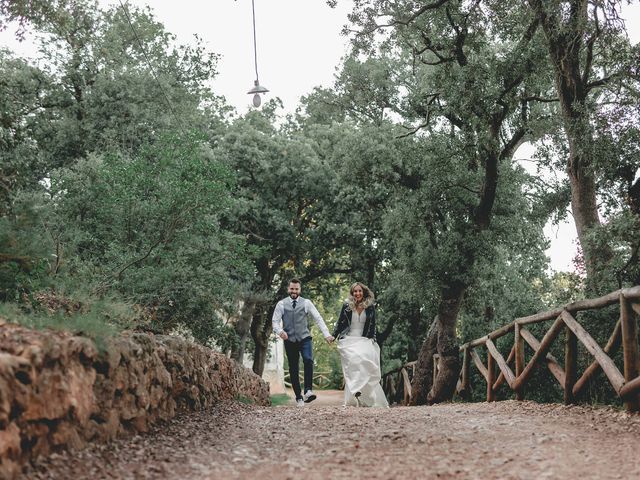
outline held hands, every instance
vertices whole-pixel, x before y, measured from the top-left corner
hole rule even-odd
[[[283,339],[283,340],[287,340],[288,339],[288,335],[287,334],[284,330],[280,332],[279,337]],[[329,335],[330,336],[325,337],[326,342],[329,344],[331,343],[335,340],[333,336]]]

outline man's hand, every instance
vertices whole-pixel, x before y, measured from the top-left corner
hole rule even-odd
[[[333,342],[335,340],[333,336],[329,335],[330,336],[325,337],[326,342],[329,344]]]
[[[288,335],[284,330],[282,331],[281,331],[279,335],[283,340],[287,340],[288,339]]]

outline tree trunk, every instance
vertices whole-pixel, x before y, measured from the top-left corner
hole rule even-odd
[[[427,402],[431,404],[449,400],[453,397],[460,372],[460,364],[459,347],[456,336],[456,327],[458,314],[466,288],[462,285],[457,284],[443,290],[438,312],[437,323],[437,349],[439,356],[439,369],[433,385],[427,396]]]
[[[264,369],[269,349],[269,338],[272,332],[272,324],[271,320],[275,307],[271,306],[266,308],[264,307],[257,309],[254,315],[251,327],[251,332],[255,346],[253,358],[253,364],[252,369],[257,375],[262,376]]]
[[[231,358],[242,364],[244,357],[246,342],[249,336],[252,319],[256,306],[256,301],[249,295],[244,300],[239,317],[234,325],[234,329],[239,339],[238,345],[232,349]]]
[[[597,190],[594,175],[585,168],[586,158],[580,158],[580,154],[573,151],[571,145],[579,140],[575,138],[569,141],[570,153],[569,163],[567,170],[570,179],[571,193],[571,207],[578,238],[584,257],[585,268],[587,276],[587,290],[599,294],[610,289],[614,279],[609,276],[608,266],[613,256],[610,246],[606,243],[596,242],[589,238],[590,233],[601,225],[598,213],[596,196]]]
[[[593,49],[593,44],[597,38],[596,33],[590,32],[593,36],[585,46],[584,42],[589,28],[587,2],[581,0],[573,3],[568,19],[540,0],[529,0],[530,5],[542,24],[545,33],[550,59],[554,69],[556,88],[560,104],[564,129],[569,148],[569,156],[566,169],[570,180],[571,194],[571,207],[579,241],[584,257],[587,280],[587,289],[597,294],[610,289],[613,279],[607,269],[613,256],[610,245],[593,241],[589,238],[594,229],[601,225],[598,213],[596,176],[592,168],[593,136],[588,105],[589,88],[588,83],[592,68],[591,62],[584,60],[583,54],[585,49]]]
[[[567,173],[570,179],[571,195],[571,207],[578,237],[584,256],[588,288],[595,293],[604,289],[606,280],[603,275],[612,257],[612,252],[608,245],[595,243],[589,239],[590,232],[601,225],[598,213],[597,200],[597,189],[595,175],[592,169],[592,135],[586,103],[586,93],[577,67],[566,61],[557,67],[556,83],[561,106],[562,117],[569,148],[569,157],[567,163]],[[552,49],[552,57],[569,54],[562,49]]]
[[[410,405],[423,405],[427,403],[427,396],[432,387],[433,373],[433,356],[437,351],[437,333],[438,317],[436,316],[431,324],[426,337],[423,343],[419,353],[412,381],[412,395],[410,401]]]

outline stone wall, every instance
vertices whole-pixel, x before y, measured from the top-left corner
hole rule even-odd
[[[11,478],[20,470],[20,466],[31,458],[58,450],[82,448],[87,442],[102,442],[128,432],[144,432],[155,422],[172,418],[177,412],[204,409],[222,400],[239,399],[261,405],[270,404],[268,385],[251,371],[222,355],[207,348],[175,337],[138,333],[126,333],[109,340],[106,347],[100,351],[90,339],[59,332],[32,330],[0,321],[0,479]]]

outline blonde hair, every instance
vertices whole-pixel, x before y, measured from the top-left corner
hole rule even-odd
[[[349,306],[353,311],[358,305],[353,294],[354,289],[358,286],[362,289],[363,293],[363,297],[361,302],[359,306],[366,308],[374,304],[375,300],[374,294],[370,288],[360,282],[354,282],[350,287],[348,301]]]

